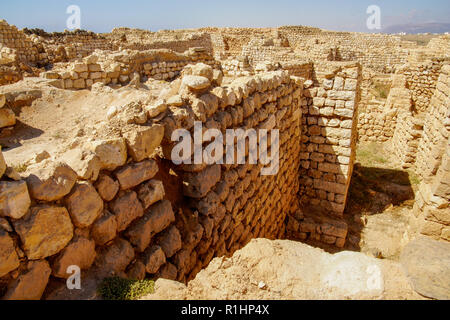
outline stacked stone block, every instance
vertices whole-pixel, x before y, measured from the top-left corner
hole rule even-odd
[[[342,216],[345,207],[347,193],[352,173],[357,135],[356,129],[357,125],[357,113],[360,94],[360,65],[356,63],[337,63],[336,69],[325,78],[322,83],[316,85],[311,81],[305,82],[305,98],[302,102],[303,120],[301,163],[301,193],[302,201],[305,205],[320,206],[331,214]]]

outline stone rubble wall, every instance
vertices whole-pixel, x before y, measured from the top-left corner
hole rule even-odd
[[[36,62],[39,58],[38,51],[31,40],[22,32],[18,30],[16,26],[11,26],[4,20],[0,20],[0,64],[11,62]]]
[[[424,112],[429,106],[431,97],[432,97],[436,88],[436,83],[439,76],[443,61],[442,59],[435,59],[434,61],[428,60],[422,63],[416,64],[409,64],[403,67],[399,73],[406,75],[407,88],[411,91],[413,106],[416,112]]]
[[[71,63],[62,70],[55,69],[41,74],[43,78],[55,80],[52,84],[61,89],[90,89],[92,85],[98,82],[102,82],[106,85],[126,85],[134,78],[136,73],[139,75],[139,81],[151,78],[158,80],[172,80],[178,76],[183,68],[188,64],[202,62],[217,67],[219,65],[210,55],[205,52],[203,48],[192,48],[183,54],[176,53],[169,50],[132,51],[128,50],[114,53],[108,53],[98,52],[85,58],[80,62]]]

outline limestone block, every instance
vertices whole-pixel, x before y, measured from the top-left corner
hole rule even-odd
[[[157,124],[150,126],[143,126],[131,125],[126,127],[123,133],[123,135],[126,140],[129,153],[133,160],[137,162],[141,161],[150,156],[161,143],[164,136],[164,126]]]
[[[66,197],[65,202],[72,219],[74,225],[80,228],[85,228],[90,226],[99,216],[102,212],[104,206],[103,201],[91,183],[82,181],[77,183],[70,194]]]
[[[13,221],[14,228],[19,235],[22,243],[22,248],[25,252],[28,258],[32,260],[39,260],[55,254],[62,250],[70,241],[73,236],[73,226],[68,213],[64,207],[45,206],[31,207],[30,213],[20,220]]]
[[[159,169],[156,161],[152,160],[146,160],[139,163],[130,164],[122,168],[116,172],[116,176],[120,184],[121,189],[124,190],[132,188],[144,182],[153,178]]]
[[[19,261],[18,256],[15,249],[13,240],[6,231],[0,228],[0,278],[19,267]]]
[[[99,218],[92,226],[91,235],[97,245],[103,245],[112,240],[116,237],[117,231],[117,222],[115,216],[110,214],[106,210],[102,217]]]
[[[144,212],[142,206],[137,197],[137,194],[133,191],[129,191],[112,202],[110,206],[112,211],[116,218],[118,231],[120,232],[124,230],[129,226],[131,222],[138,218],[143,216]]]
[[[95,242],[91,240],[81,237],[80,237],[73,240],[57,257],[52,265],[53,275],[60,278],[67,278],[72,274],[68,274],[67,271],[68,267],[74,265],[80,267],[80,269],[85,270],[90,268],[94,261],[96,256],[95,246]]]
[[[163,200],[151,206],[142,218],[134,222],[126,232],[126,235],[131,242],[136,246],[138,251],[143,252],[148,246],[153,236],[159,233],[169,226],[173,222],[176,220],[170,202],[166,200]]]
[[[19,276],[19,278],[12,283],[9,287],[7,292],[3,298],[6,300],[40,300],[42,296],[47,285],[48,281],[51,271],[49,264],[45,259],[40,261],[35,261],[29,262],[27,272]]]
[[[16,123],[16,118],[14,113],[11,109],[7,108],[0,108],[0,128],[11,126],[14,126]]]
[[[30,195],[35,199],[49,202],[58,200],[62,198],[70,192],[76,181],[77,175],[67,164],[59,162],[53,162],[49,159],[28,176],[26,179]]]
[[[31,202],[29,195],[27,186],[25,181],[17,181],[12,182],[2,181],[0,183],[0,216],[10,217],[15,219],[19,219],[23,217],[27,212],[30,206]]]

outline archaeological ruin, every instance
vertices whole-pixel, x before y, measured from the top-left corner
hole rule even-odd
[[[80,30],[55,33],[21,30],[1,19],[0,26],[0,296],[4,299],[51,299],[64,294],[70,266],[79,266],[83,277],[102,278],[113,275],[132,279],[163,278],[188,283],[216,257],[229,256],[256,238],[295,240],[338,251],[354,249],[358,241],[349,223],[355,219],[348,203],[352,200],[351,187],[358,167],[356,159],[359,143],[382,143],[399,172],[411,172],[418,176],[405,237],[412,240],[417,234],[445,243],[450,241],[450,35],[435,36],[426,46],[393,35],[337,32],[308,27],[252,28],[209,28],[153,32],[119,27],[104,35]],[[175,163],[173,134],[180,129],[194,136],[196,123],[224,134],[229,129],[279,130],[279,141],[257,139],[257,148],[268,147],[267,153],[279,160],[277,171],[270,175],[260,174],[267,163],[250,164],[251,146],[245,146],[243,163]],[[239,140],[222,141],[237,147]],[[211,142],[204,140],[203,149]]]

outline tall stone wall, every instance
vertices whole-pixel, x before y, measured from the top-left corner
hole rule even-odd
[[[429,108],[424,119],[424,127],[422,137],[418,144],[418,149],[416,159],[416,172],[424,179],[435,176],[441,164],[443,156],[447,147],[450,127],[450,103],[449,105],[450,97],[450,64],[444,66],[437,82],[435,93],[431,99]]]
[[[356,63],[335,63],[335,69],[320,83],[316,86],[310,80],[305,87],[305,98],[302,105],[303,116],[301,164],[301,194],[303,204],[322,207],[332,215],[342,215],[345,208],[346,198],[351,177],[355,152],[358,102],[360,98],[360,65]]]

